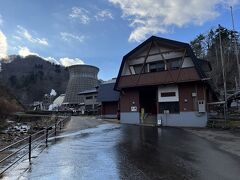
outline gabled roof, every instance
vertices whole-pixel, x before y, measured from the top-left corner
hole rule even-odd
[[[187,43],[177,41],[163,38],[154,36],[151,36],[150,38],[146,40],[142,43],[127,54],[123,57],[120,68],[116,81],[116,83],[114,87],[115,90],[117,90],[117,86],[119,82],[120,77],[125,63],[128,58],[135,53],[140,49],[149,43],[153,41],[159,41],[164,44],[166,44],[169,46],[174,46],[186,48],[187,52],[187,53],[191,58],[194,64],[198,74],[201,79],[203,79],[207,77],[204,72],[202,68],[201,69],[201,65],[194,53],[190,45]]]
[[[209,61],[201,59],[198,59],[201,69],[205,72],[210,72],[212,69],[211,63]]]
[[[98,91],[97,101],[100,102],[107,102],[118,101],[119,99],[119,92],[114,90],[115,83],[116,82],[112,80],[111,82],[107,82],[100,84]]]

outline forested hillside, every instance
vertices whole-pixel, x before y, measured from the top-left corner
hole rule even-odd
[[[4,85],[19,99],[21,103],[26,104],[34,103],[32,102],[42,100],[44,94],[49,93],[53,89],[59,94],[64,93],[68,82],[69,75],[68,71],[65,67],[58,65],[53,64],[37,56],[28,56],[24,58],[19,56],[10,56],[10,63],[2,63],[2,70],[0,73],[0,82]]]
[[[239,52],[239,37],[238,33],[223,27],[219,28],[212,28],[209,32],[199,35],[190,43],[197,57],[210,61],[212,66],[212,71],[209,75],[212,79],[211,81],[217,91],[220,92],[223,90],[223,82],[221,58],[220,48],[222,45],[223,59],[224,63],[224,67],[226,74],[226,78],[227,88],[228,92],[235,91],[236,89],[236,85],[239,84],[238,75],[237,61],[235,47],[235,42]],[[220,47],[220,36],[222,41]]]
[[[10,114],[16,112],[21,111],[25,110],[24,109],[20,102],[16,99],[14,95],[9,92],[7,88],[6,88],[0,84],[0,119],[1,117],[1,116]]]

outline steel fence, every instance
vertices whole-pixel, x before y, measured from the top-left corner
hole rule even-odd
[[[64,126],[65,122],[70,119],[70,115],[60,120],[57,119],[55,123],[53,125],[49,126],[42,130],[30,135],[27,137],[12,144],[7,146],[0,150],[1,155],[2,154],[6,153],[6,151],[11,151],[11,149],[16,149],[15,151],[10,153],[5,157],[1,159],[0,160],[0,165],[1,165],[12,158],[13,158],[15,159],[14,160],[6,165],[0,172],[0,177],[9,169],[23,158],[28,155],[29,164],[30,162],[31,164],[32,152],[32,151],[44,143],[43,142],[45,141],[45,147],[49,146],[48,145],[48,139],[54,135],[56,137],[57,133],[59,129],[61,131]],[[19,157],[15,157],[13,156],[18,156]]]

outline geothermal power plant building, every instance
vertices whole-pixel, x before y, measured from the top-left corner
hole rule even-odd
[[[89,65],[74,65],[69,67],[69,71],[70,75],[68,85],[66,91],[66,95],[63,104],[68,105],[72,107],[75,107],[81,105],[84,101],[83,96],[77,94],[80,92],[94,88],[98,85],[98,77],[97,77],[99,70],[97,67]]]

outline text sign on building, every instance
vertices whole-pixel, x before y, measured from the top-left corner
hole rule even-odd
[[[158,102],[174,102],[179,101],[179,97],[178,86],[176,85],[168,85],[166,86],[159,86],[158,89]]]
[[[168,110],[164,110],[164,114],[170,114],[170,111]]]
[[[137,106],[131,106],[131,110],[132,112],[136,112],[137,110]]]

